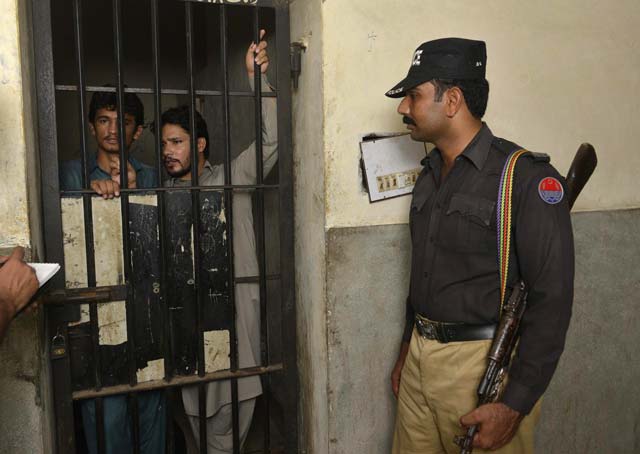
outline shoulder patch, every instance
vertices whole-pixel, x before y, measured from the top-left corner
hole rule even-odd
[[[538,188],[538,192],[541,198],[545,203],[553,205],[561,202],[564,196],[564,190],[562,185],[556,178],[550,177],[546,177],[539,181]]]

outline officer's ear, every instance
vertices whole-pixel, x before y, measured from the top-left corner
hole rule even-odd
[[[455,86],[448,89],[444,94],[445,108],[446,115],[450,118],[453,118],[465,104],[464,97],[462,90],[459,87]]]

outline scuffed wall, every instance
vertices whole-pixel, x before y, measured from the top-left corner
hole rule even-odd
[[[4,13],[0,17],[0,136],[2,140],[0,147],[0,171],[5,189],[0,197],[0,213],[4,213],[0,220],[0,247],[9,247],[17,245],[30,246],[30,236],[27,185],[27,162],[26,143],[24,131],[23,100],[23,88],[18,21],[18,2],[14,0],[0,0],[0,7]]]
[[[27,260],[35,260],[39,258],[42,245],[39,210],[39,174],[35,140],[34,109],[32,95],[33,81],[29,0],[0,0],[0,76],[0,178],[3,182],[3,190],[0,196],[0,254],[7,254],[17,245],[24,246]],[[48,405],[47,373],[40,313],[35,315],[23,314],[14,320],[0,349],[0,440],[0,453],[15,454],[34,454],[50,452],[50,421],[46,413]]]
[[[290,3],[291,41],[303,41],[308,48],[302,57],[302,70],[297,91],[293,91],[293,100],[294,192],[296,287],[296,299],[300,396],[299,411],[301,452],[308,453],[328,453],[327,426],[328,422],[327,393],[326,309],[325,290],[325,228],[324,135],[325,113],[323,106],[323,80],[324,68],[321,0],[294,0]]]
[[[573,316],[564,352],[555,375],[542,401],[542,414],[536,433],[536,454],[571,454],[575,453],[628,454],[640,452],[640,438],[638,433],[640,400],[640,366],[634,356],[640,341],[638,326],[640,315],[635,303],[640,277],[638,258],[640,254],[640,210],[573,213],[576,253],[576,278]],[[404,325],[404,290],[408,283],[410,250],[408,226],[402,225],[330,229],[328,233],[327,275],[328,283],[327,298],[330,315],[328,321],[330,429],[331,454],[348,453],[386,454],[390,451],[396,402],[391,393],[389,375],[396,358],[399,339]]]
[[[640,321],[640,312],[637,307],[637,291],[640,285],[639,259],[640,255],[640,209],[573,214],[572,219],[574,227],[576,255],[576,280],[572,322],[568,332],[565,350],[556,373],[543,399],[541,419],[537,430],[536,447],[538,453],[568,454],[577,453],[628,454],[640,452],[640,381],[640,364],[636,359],[637,347],[640,343],[640,333],[637,328]]]
[[[404,325],[404,288],[408,285],[409,253],[409,234],[407,226],[401,225],[331,229],[328,233],[327,280],[330,284],[327,291],[328,317],[329,387],[328,399],[331,411],[329,421],[330,453],[390,453],[396,401],[391,391],[389,374],[395,362]]]
[[[44,418],[44,411],[45,403],[41,388],[43,377],[40,352],[37,340],[36,321],[34,317],[22,315],[14,321],[5,340],[0,346],[0,411],[0,454],[45,454],[52,451],[44,446],[43,435],[46,429]]]

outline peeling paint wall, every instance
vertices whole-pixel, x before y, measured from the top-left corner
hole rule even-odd
[[[13,322],[8,334],[0,348],[0,418],[0,454],[48,454],[50,450],[44,436],[46,432],[45,412],[46,404],[41,381],[46,379],[40,360],[42,354],[37,341],[38,331],[36,317],[23,315]]]
[[[301,453],[328,453],[328,438],[327,376],[325,274],[325,195],[324,168],[325,156],[323,142],[325,114],[323,107],[323,80],[324,68],[321,0],[294,0],[290,3],[291,41],[302,41],[308,47],[302,57],[302,71],[298,88],[293,95],[294,191],[296,290],[299,377],[300,389],[300,427]]]
[[[36,260],[41,256],[42,244],[39,209],[39,171],[35,140],[33,86],[33,61],[31,45],[30,4],[29,0],[0,0],[0,119],[0,178],[3,182],[3,190],[0,196],[0,254],[8,254],[17,244],[25,247],[27,259]],[[35,315],[23,314],[14,320],[0,349],[0,444],[0,453],[23,454],[49,453],[52,439],[46,357],[43,353],[46,349],[42,326],[42,312]]]
[[[5,190],[0,198],[0,213],[12,215],[3,215],[0,219],[0,247],[9,247],[17,245],[30,246],[30,237],[27,183],[27,159],[23,109],[23,87],[18,20],[18,2],[14,0],[1,0],[0,7],[3,13],[0,17],[0,135],[2,142],[0,149],[0,172]]]

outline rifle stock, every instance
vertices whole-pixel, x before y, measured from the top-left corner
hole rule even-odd
[[[582,143],[578,149],[567,174],[566,179],[568,190],[568,202],[571,210],[578,196],[593,173],[597,165],[597,156],[594,147],[588,143]]]

